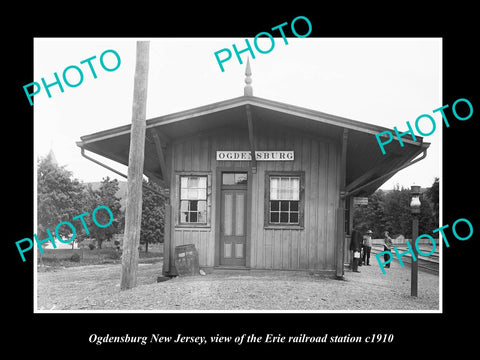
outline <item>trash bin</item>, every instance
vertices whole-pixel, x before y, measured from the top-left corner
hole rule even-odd
[[[187,244],[185,245],[180,245],[175,247],[175,256],[174,261],[175,267],[179,276],[199,275],[199,267],[198,252],[194,244]]]

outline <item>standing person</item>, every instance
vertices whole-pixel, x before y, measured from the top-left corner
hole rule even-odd
[[[390,232],[386,231],[384,233],[384,251],[391,251],[391,249],[393,245],[392,239],[390,238],[389,233]],[[390,255],[387,253],[385,253],[384,256],[384,262],[387,262],[389,259]],[[390,268],[390,262],[385,265],[386,268]]]
[[[362,240],[362,236],[360,232],[357,230],[352,230],[350,246],[350,250],[353,252],[352,263],[352,271],[355,272],[361,272],[359,271],[358,270],[358,264],[360,260],[360,253]]]
[[[372,236],[373,232],[369,229],[364,236],[363,239],[363,262],[368,266],[370,266],[369,262],[370,258],[371,251],[372,245]]]
[[[360,258],[358,260],[358,265],[360,266],[364,265],[364,251],[365,253],[364,244],[364,239],[362,236],[360,243]]]

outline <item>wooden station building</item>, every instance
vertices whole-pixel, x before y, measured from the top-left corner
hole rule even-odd
[[[253,96],[250,67],[247,61],[246,82],[243,96],[147,120],[144,173],[152,181],[163,181],[170,190],[166,205],[164,275],[176,274],[173,260],[175,246],[193,243],[198,251],[200,267],[207,271],[216,268],[301,270],[343,276],[344,264],[347,259],[349,234],[352,229],[351,210],[354,196],[368,196],[398,171],[424,158],[429,144],[417,136],[415,141],[409,136],[402,136],[403,148],[395,138],[387,147],[388,153],[383,156],[375,137],[377,133],[390,129],[292,105]],[[77,143],[85,157],[86,150],[128,166],[131,124],[80,137],[81,141]]]

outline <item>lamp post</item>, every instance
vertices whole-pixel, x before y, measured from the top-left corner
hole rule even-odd
[[[418,236],[418,218],[420,213],[420,209],[421,203],[419,198],[420,194],[420,186],[412,185],[411,188],[411,193],[412,197],[410,205],[412,217],[412,245],[414,256],[417,260],[411,262],[411,296],[418,297],[418,257],[417,248],[415,243]]]

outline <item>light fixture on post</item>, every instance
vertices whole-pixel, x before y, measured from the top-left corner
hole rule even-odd
[[[414,255],[414,258],[412,256],[411,267],[411,296],[418,297],[418,256],[416,244],[416,240],[418,236],[418,226],[421,202],[420,201],[420,186],[416,185],[411,185],[411,200],[410,205],[412,217],[412,247]],[[415,257],[416,261],[414,261]]]

